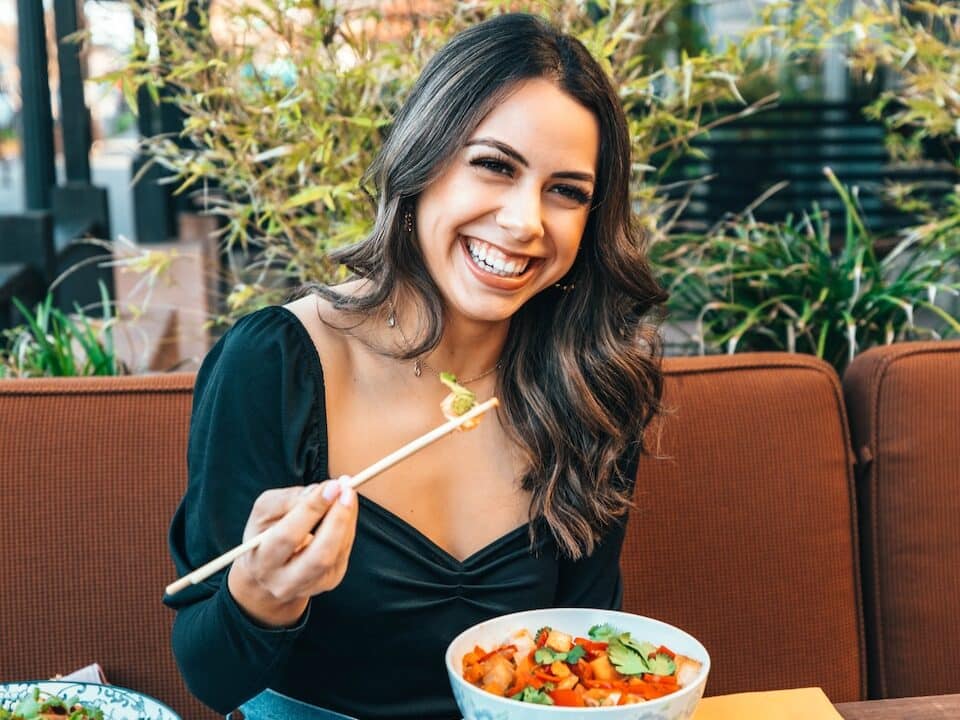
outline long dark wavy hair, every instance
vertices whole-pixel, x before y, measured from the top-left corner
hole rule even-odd
[[[644,429],[660,409],[662,378],[660,367],[661,344],[655,316],[666,297],[648,266],[644,240],[633,221],[629,199],[630,147],[626,120],[616,93],[604,71],[580,42],[532,14],[502,14],[456,34],[427,64],[394,121],[388,137],[365,179],[374,186],[378,205],[375,226],[366,240],[334,252],[332,258],[369,282],[371,291],[360,296],[346,295],[327,285],[310,288],[351,314],[380,316],[401,296],[415,301],[425,329],[406,351],[389,354],[400,359],[416,358],[438,346],[444,328],[443,300],[426,267],[415,233],[404,227],[403,214],[414,209],[420,194],[448,165],[487,113],[524,79],[547,78],[595,114],[600,130],[599,158],[592,205],[577,258],[562,283],[572,289],[551,288],[536,295],[512,317],[503,353],[497,391],[505,426],[525,456],[527,470],[522,487],[530,493],[531,540],[538,517],[545,520],[564,555],[573,559],[591,554],[604,530],[631,505],[632,478],[622,477],[631,463],[620,462],[642,450]]]

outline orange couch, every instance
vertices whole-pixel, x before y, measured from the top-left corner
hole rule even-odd
[[[843,378],[857,458],[860,537],[863,550],[863,582],[871,697],[892,697],[960,692],[956,660],[960,639],[960,342],[916,342],[871,350],[858,357]]]
[[[5,590],[0,595],[0,681],[41,679],[99,662],[110,682],[155,696],[170,705],[186,720],[203,720],[219,717],[192,698],[180,678],[171,653],[169,636],[174,614],[161,604],[163,589],[175,575],[166,547],[166,529],[186,482],[185,453],[194,375],[173,374],[111,378],[0,380],[0,456],[3,466],[0,531]]]
[[[647,434],[651,455],[643,459],[623,558],[626,609],[677,623],[703,640],[714,661],[707,694],[818,684],[837,703],[871,696],[960,691],[960,684],[941,652],[960,644],[960,561],[959,484],[960,343],[917,344],[875,350],[853,364],[844,387],[829,365],[803,355],[766,354],[667,359],[666,413]],[[173,614],[161,604],[162,590],[174,573],[166,548],[166,526],[183,489],[192,374],[92,379],[0,380],[0,457],[3,463],[0,534],[6,592],[0,594],[0,681],[49,677],[98,660],[110,681],[155,695],[190,720],[218,717],[192,699],[178,675],[168,642]]]
[[[625,609],[669,621],[696,635],[711,653],[712,665],[707,694],[819,685],[834,702],[861,700],[866,694],[864,640],[861,608],[852,457],[840,383],[831,366],[805,355],[747,354],[734,356],[672,359],[668,362],[665,401],[669,412],[649,434],[650,455],[642,459],[622,564],[625,571]]]

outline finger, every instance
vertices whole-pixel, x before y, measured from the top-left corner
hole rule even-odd
[[[281,571],[278,580],[285,585],[308,583],[311,595],[333,589],[343,578],[356,533],[358,505],[355,491],[345,486],[337,502],[333,503],[314,533],[314,539],[302,552]]]
[[[311,533],[308,533],[303,539],[294,551],[294,555],[300,552],[308,546],[315,536]]]
[[[256,550],[259,556],[258,561],[269,567],[279,567],[285,564],[294,554],[324,515],[340,493],[340,484],[335,480],[310,486],[298,496],[290,510],[270,527],[264,540]]]
[[[312,486],[290,486],[265,491],[257,498],[251,510],[244,536],[245,540],[258,533],[274,523],[288,513],[295,505],[301,494],[309,490]]]

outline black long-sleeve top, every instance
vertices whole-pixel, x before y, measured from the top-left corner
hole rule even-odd
[[[186,682],[198,699],[224,714],[266,688],[362,719],[459,719],[442,660],[448,643],[466,627],[501,614],[548,606],[619,608],[622,588],[618,563],[625,520],[613,527],[590,557],[579,561],[564,560],[544,523],[538,522],[536,542],[531,546],[526,525],[507,534],[460,562],[401,518],[360,495],[357,533],[346,576],[337,588],[312,598],[307,612],[297,627],[268,630],[248,617],[229,594],[224,571],[163,601],[177,611],[173,632],[173,649]],[[206,356],[196,381],[188,449],[189,483],[170,530],[170,549],[179,574],[185,574],[241,542],[244,525],[256,497],[266,489],[324,481],[328,476],[323,372],[312,339],[298,319],[284,307],[269,307],[240,319]],[[624,474],[633,479],[635,460]]]

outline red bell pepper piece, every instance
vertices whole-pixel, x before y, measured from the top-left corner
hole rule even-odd
[[[664,654],[671,658],[675,660],[676,654],[668,648],[662,645],[655,650],[655,652],[648,657],[652,657],[656,654]]]
[[[557,683],[563,680],[563,678],[554,675],[540,668],[535,668],[534,673],[535,677],[546,682],[550,682]]]
[[[574,644],[583,646],[586,651],[593,656],[595,656],[602,652],[606,652],[609,643],[594,641],[584,638],[578,637],[574,639]]]

